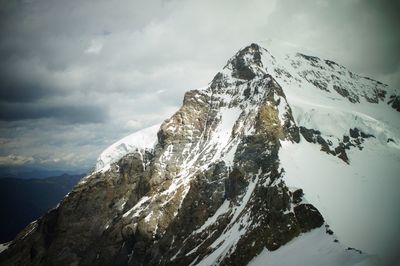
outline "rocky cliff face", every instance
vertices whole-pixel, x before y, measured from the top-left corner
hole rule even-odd
[[[57,207],[22,231],[6,250],[0,254],[0,265],[246,265],[265,250],[272,252],[308,232],[322,230],[324,242],[334,254],[338,255],[345,266],[366,259],[366,255],[353,250],[347,251],[338,241],[319,211],[304,199],[302,188],[288,187],[280,158],[282,143],[296,144],[305,141],[321,146],[321,150],[348,163],[347,150],[361,146],[370,133],[357,129],[358,135],[333,141],[332,136],[306,125],[299,125],[286,94],[286,88],[313,86],[313,90],[324,93],[337,92],[335,96],[356,105],[364,99],[371,104],[379,102],[398,110],[396,91],[387,91],[385,85],[356,76],[335,63],[299,54],[285,60],[291,65],[291,71],[279,64],[267,50],[253,44],[241,50],[229,60],[223,71],[217,74],[206,89],[189,91],[185,95],[182,107],[170,118],[164,121],[149,146],[135,145],[111,160],[98,162],[98,169],[86,177]],[[339,82],[341,75],[353,76],[351,82]],[[398,136],[390,136],[394,143]]]

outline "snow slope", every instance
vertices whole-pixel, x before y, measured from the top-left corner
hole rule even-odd
[[[97,160],[96,165],[96,171],[104,171],[108,170],[111,164],[117,161],[127,154],[136,150],[144,150],[153,148],[157,142],[157,133],[161,125],[159,124],[146,128],[127,136],[116,142],[110,146],[102,152]]]
[[[250,266],[308,266],[312,265],[335,266],[350,266],[354,265],[361,266],[374,265],[376,261],[375,259],[367,256],[360,256],[352,251],[346,249],[338,243],[333,241],[333,237],[326,234],[324,228],[322,227],[301,235],[277,250],[272,252],[265,249],[247,265]]]
[[[387,104],[390,95],[399,95],[399,90],[352,73],[342,66],[335,64],[328,65],[326,60],[315,58],[309,61],[298,55],[281,55],[275,52],[273,57],[266,51],[263,56],[263,62],[268,62],[269,72],[283,88],[297,125],[317,130],[327,139],[337,144],[345,135],[349,135],[349,129],[356,128],[375,137],[365,140],[362,151],[356,148],[348,150],[349,164],[338,158],[320,151],[321,147],[317,144],[308,143],[303,137],[299,144],[283,142],[279,155],[282,167],[285,171],[285,181],[288,186],[302,188],[308,201],[317,207],[342,243],[362,250],[370,254],[378,254],[389,265],[395,260],[400,232],[400,209],[398,205],[400,198],[398,191],[400,184],[400,117],[397,111]],[[339,85],[358,96],[359,102],[352,102],[332,89],[334,84]],[[368,101],[365,95],[372,95],[377,88],[387,92],[384,98],[375,102]],[[326,82],[327,91],[316,86],[316,84]],[[335,74],[339,79],[329,79]],[[283,69],[287,74],[281,75]]]
[[[347,164],[338,158],[321,152],[319,146],[308,143],[303,138],[299,144],[285,143],[280,151],[280,158],[282,166],[286,172],[285,181],[288,186],[302,188],[307,199],[318,208],[341,242],[348,246],[356,247],[370,254],[376,254],[389,261],[393,259],[398,242],[400,218],[400,210],[398,206],[400,195],[398,191],[400,184],[399,175],[400,169],[400,151],[393,145],[383,145],[376,139],[369,140],[362,151],[354,150],[349,152],[350,164]]]

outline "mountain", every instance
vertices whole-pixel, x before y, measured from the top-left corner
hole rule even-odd
[[[76,185],[83,175],[68,175],[64,175],[39,179],[0,178],[0,211],[1,215],[0,222],[0,243],[8,242],[14,238],[19,231],[57,205],[66,194]]]
[[[399,213],[397,188],[400,157],[399,91],[377,81],[356,75],[337,63],[301,54],[275,56],[257,44],[251,44],[234,55],[205,89],[186,92],[181,109],[161,124],[134,134],[114,144],[100,155],[95,171],[85,177],[57,207],[24,229],[0,255],[0,265],[359,265],[385,262],[371,255],[380,251],[369,246],[360,235],[364,234],[386,250],[381,259],[388,261],[394,259],[389,249],[396,247]]]
[[[16,178],[23,179],[36,179],[52,177],[59,176],[66,174],[71,175],[79,175],[83,173],[87,172],[87,169],[77,169],[73,170],[69,169],[49,169],[45,167],[21,165],[15,166],[0,166],[0,177]]]

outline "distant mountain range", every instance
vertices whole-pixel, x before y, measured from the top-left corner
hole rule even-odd
[[[24,165],[20,166],[0,166],[0,178],[11,177],[11,178],[30,179],[44,178],[60,176],[65,174],[72,175],[79,175],[88,171],[88,169],[77,169],[72,171],[68,169],[50,169],[42,167],[36,166],[29,166]]]
[[[12,240],[18,232],[31,222],[44,214],[50,209],[56,206],[61,200],[73,187],[81,178],[84,175],[74,175],[62,174],[64,175],[37,179],[38,178],[25,179],[9,177],[4,178],[0,178],[0,211],[1,215],[0,222],[0,244]]]

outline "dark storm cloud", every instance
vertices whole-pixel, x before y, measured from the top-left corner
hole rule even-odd
[[[34,101],[43,97],[54,94],[54,91],[50,90],[52,89],[32,81],[28,82],[23,82],[16,80],[4,78],[0,75],[0,98],[2,101],[13,102],[27,102]]]
[[[40,80],[36,77],[32,77],[32,75],[23,73],[20,68],[19,71],[12,69],[10,65],[6,66],[3,62],[3,64],[0,63],[0,101],[7,102],[30,102],[35,101],[39,99],[59,94],[61,95],[65,93],[53,87],[48,82],[44,80]]]
[[[0,120],[7,121],[14,121],[32,119],[52,118],[60,122],[67,123],[96,123],[105,122],[108,116],[108,115],[104,107],[89,105],[78,106],[78,105],[50,106],[46,106],[31,104],[23,104],[25,105],[18,104],[0,103]]]

